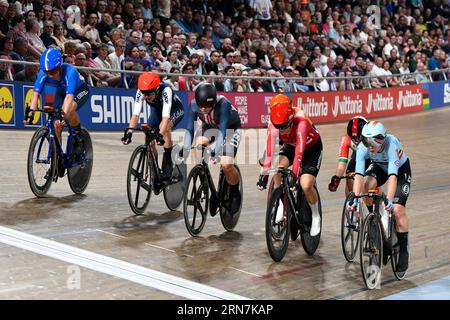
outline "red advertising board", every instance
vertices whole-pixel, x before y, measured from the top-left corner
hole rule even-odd
[[[270,97],[274,95],[273,93],[242,93],[220,92],[219,95],[222,95],[228,99],[237,109],[241,119],[241,123],[243,128],[258,127],[266,127],[268,122],[269,106]],[[193,93],[189,93],[189,101],[195,97]]]
[[[321,123],[342,121],[347,120],[356,115],[361,115],[371,119],[380,117],[420,111],[424,109],[423,104],[422,85],[414,85],[396,88],[364,90],[329,92],[296,93],[290,94],[294,106],[298,106],[302,108],[314,123]],[[269,106],[270,97],[275,93],[221,93],[218,94],[225,96],[238,110],[241,120],[243,128],[256,127],[266,127],[268,122]],[[189,93],[189,101],[194,98],[194,93]]]
[[[415,85],[396,88],[332,92],[298,93],[292,95],[294,105],[301,107],[311,119],[315,123],[333,122],[338,121],[347,120],[356,115],[361,115],[371,119],[380,117],[420,111],[423,110],[422,85]]]

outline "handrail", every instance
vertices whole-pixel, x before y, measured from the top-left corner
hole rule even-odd
[[[443,74],[444,78],[447,79],[446,73],[450,73],[450,68],[430,70],[422,72],[414,72],[406,74],[381,75],[377,76],[367,76],[321,77],[270,77],[266,76],[262,77],[252,76],[239,76],[217,75],[210,75],[204,74],[200,75],[196,74],[165,73],[162,73],[155,71],[158,75],[170,77],[172,76],[193,77],[197,77],[217,79],[234,79],[257,80],[286,80],[321,81],[325,80],[329,81],[346,80],[357,80],[380,79],[391,77],[398,77],[413,76],[420,74],[428,75],[428,77],[432,82],[432,76],[439,73]],[[102,71],[114,73],[142,74],[144,71],[139,71],[115,69],[109,69],[88,67],[74,66],[76,69],[92,71]],[[40,64],[35,62],[24,61],[4,59],[0,59],[0,63],[31,65],[41,66]]]

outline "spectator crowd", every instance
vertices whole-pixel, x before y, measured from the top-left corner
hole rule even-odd
[[[55,47],[62,51],[65,62],[78,66],[93,67],[95,71],[79,70],[91,86],[136,87],[138,74],[122,74],[113,70],[121,69],[138,71],[153,70],[163,75],[171,72],[180,76],[163,76],[163,80],[175,90],[192,90],[201,81],[212,81],[220,92],[288,92],[344,90],[401,86],[414,83],[443,80],[450,73],[440,72],[426,74],[422,72],[448,68],[450,63],[450,0],[353,0],[341,1],[301,0],[91,0],[0,0],[0,59],[37,62],[45,48]],[[0,80],[35,81],[39,68],[31,65],[0,63]],[[361,76],[355,79],[325,79],[329,77],[350,77]],[[274,81],[257,79],[261,76],[272,77]],[[229,76],[249,76],[245,79],[233,79]],[[204,75],[219,75],[215,78],[209,78]]]

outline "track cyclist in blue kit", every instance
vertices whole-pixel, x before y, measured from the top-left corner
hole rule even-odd
[[[387,182],[387,195],[388,203],[385,207],[386,211],[393,210],[395,217],[396,226],[400,248],[399,259],[396,272],[405,274],[408,268],[409,261],[408,242],[408,232],[409,228],[405,205],[410,191],[411,175],[411,170],[409,160],[398,138],[393,135],[388,134],[383,124],[377,121],[370,121],[363,127],[362,134],[362,142],[358,147],[356,151],[356,160],[355,179],[353,187],[354,194],[358,195],[381,186]],[[366,171],[365,169],[366,159],[373,161]],[[352,211],[357,205],[357,199],[349,206]],[[368,206],[369,210],[372,206]]]
[[[80,120],[77,111],[88,101],[89,93],[89,89],[83,78],[75,67],[69,64],[63,63],[62,55],[60,51],[54,48],[51,48],[44,51],[40,59],[40,70],[34,85],[34,91],[31,99],[29,112],[26,124],[30,124],[34,116],[34,112],[37,108],[39,99],[46,85],[55,86],[56,90],[53,106],[54,110],[62,108],[63,122],[59,121],[55,121],[55,129],[60,140],[64,124],[69,124],[72,128],[75,141],[74,146],[75,155],[81,153],[83,149],[82,142]],[[60,176],[64,175],[63,167],[60,163]]]
[[[143,106],[149,105],[151,110],[148,121],[150,128],[158,129],[164,141],[164,151],[162,165],[162,176],[163,180],[171,180],[173,167],[172,154],[173,142],[171,132],[174,127],[183,119],[184,113],[184,108],[180,99],[167,84],[161,82],[160,78],[156,73],[149,71],[140,75],[138,81],[138,89],[136,94],[133,114],[130,121],[129,128],[136,128],[138,123]],[[126,145],[130,143],[132,138],[133,130],[131,129],[127,131],[122,139],[122,143]]]
[[[239,174],[234,164],[241,137],[241,121],[237,110],[228,99],[221,95],[217,95],[216,87],[209,83],[200,83],[195,91],[195,97],[190,104],[188,120],[184,144],[183,158],[187,158],[191,147],[194,134],[194,126],[198,118],[201,120],[201,130],[203,135],[197,138],[197,144],[207,144],[212,143],[214,138],[216,143],[214,151],[214,157],[211,157],[211,162],[216,163],[220,157],[220,163],[228,184],[230,185],[231,199],[233,199],[231,206],[231,213],[234,214],[239,210],[241,202],[242,196],[239,189]],[[210,129],[214,132],[214,136],[206,137]]]

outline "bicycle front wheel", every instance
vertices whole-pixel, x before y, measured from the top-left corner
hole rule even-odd
[[[153,186],[153,178],[154,178],[151,161],[148,161],[147,145],[141,145],[136,148],[132,154],[129,163],[127,174],[127,196],[130,207],[136,215],[140,215],[144,213],[148,205],[150,199]]]
[[[267,248],[272,259],[276,262],[281,261],[285,256],[289,243],[289,225],[291,216],[289,213],[287,196],[284,192],[283,186],[274,190],[270,198],[266,214],[266,225],[265,229]]]
[[[360,242],[360,264],[364,282],[368,289],[374,289],[380,286],[381,281],[382,259],[383,245],[381,229],[379,222],[374,213],[370,213],[364,220]]]
[[[186,228],[191,236],[197,236],[202,231],[206,221],[208,211],[209,199],[209,188],[206,175],[201,165],[196,165],[191,171],[187,179],[186,190],[184,197],[183,209]]]
[[[49,129],[46,127],[40,127],[34,134],[31,140],[28,152],[27,165],[27,174],[30,187],[34,195],[38,197],[42,197],[46,195],[50,187],[56,171],[56,151],[55,144],[50,142]]]
[[[361,224],[362,218],[362,210],[363,202],[358,206],[358,210],[350,211],[347,210],[347,206],[349,195],[345,200],[342,214],[341,225],[341,243],[343,252],[345,259],[349,262],[353,262],[359,247],[360,231]]]

